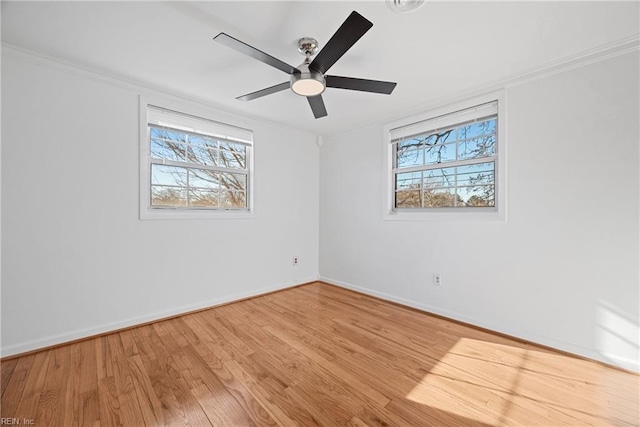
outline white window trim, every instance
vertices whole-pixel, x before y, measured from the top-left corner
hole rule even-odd
[[[222,115],[218,112],[199,105],[154,96],[142,95],[139,98],[139,218],[143,220],[172,220],[177,219],[182,220],[187,219],[191,220],[216,219],[250,219],[256,217],[254,206],[254,159],[253,144],[246,147],[250,152],[248,158],[249,179],[248,184],[248,209],[191,209],[151,208],[150,203],[150,164],[149,160],[150,148],[148,137],[148,119],[147,114],[148,106],[155,106],[198,117],[211,118],[215,120]],[[231,126],[246,128],[240,124],[231,123],[235,120],[223,116],[220,121],[224,121]]]
[[[506,221],[507,170],[506,165],[506,97],[503,90],[482,95],[460,102],[422,112],[384,125],[382,141],[383,147],[383,173],[384,178],[383,192],[383,219],[394,221]],[[393,160],[393,145],[391,141],[391,130],[427,120],[494,101],[498,101],[498,114],[496,159],[495,164],[496,206],[492,208],[445,208],[421,209],[416,211],[406,210],[395,210],[393,193],[394,185]]]

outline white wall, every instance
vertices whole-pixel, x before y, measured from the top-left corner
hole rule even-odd
[[[55,63],[4,50],[2,67],[2,356],[9,355],[194,309],[317,279],[318,265],[318,149],[313,135],[297,132],[215,111],[214,119],[253,128],[255,144],[255,219],[189,221],[185,220],[143,221],[138,220],[138,96],[143,89]],[[292,267],[292,255],[299,255],[300,265]]]
[[[639,199],[638,52],[513,86],[507,90],[508,222],[407,222],[382,220],[382,123],[326,138],[319,153],[313,136],[216,111],[219,120],[251,127],[255,132],[255,203],[258,217],[246,220],[138,221],[138,96],[144,89],[22,54],[15,55],[5,49],[2,60],[2,356],[13,354],[315,279],[319,270],[324,280],[551,346],[638,370]],[[430,284],[432,272],[442,273],[444,285],[436,288]],[[291,267],[291,255],[299,255],[302,264]]]
[[[382,124],[361,128],[342,135],[324,138],[320,161],[320,276],[324,280],[533,341],[638,370],[639,236],[639,118],[638,51],[510,87],[507,91],[507,222],[408,222],[383,220],[383,157]],[[444,285],[440,287],[431,285],[433,272],[441,273]]]

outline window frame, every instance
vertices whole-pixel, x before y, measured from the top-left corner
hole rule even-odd
[[[254,168],[253,131],[237,119],[226,114],[195,104],[151,96],[144,96],[140,95],[139,101],[139,219],[144,220],[171,219],[245,219],[255,217],[253,187],[254,189]],[[151,156],[149,116],[149,107],[154,107],[210,121],[223,127],[234,128],[251,134],[251,143],[243,143],[246,148],[246,190],[247,208],[172,207],[151,205],[151,165],[162,163],[152,162]],[[164,165],[170,166],[174,163],[182,163],[179,167],[193,167],[198,168],[198,164],[187,162],[175,162],[167,160]]]
[[[476,221],[480,220],[499,221],[506,221],[506,121],[506,105],[504,91],[497,91],[478,96],[462,101],[431,109],[383,125],[383,163],[384,171],[383,220],[432,221]],[[495,202],[495,207],[445,207],[423,208],[395,208],[395,150],[392,141],[392,131],[401,127],[415,126],[419,129],[421,123],[443,116],[451,115],[457,112],[474,108],[492,102],[497,102],[496,150],[495,156],[487,159],[495,162],[494,181],[495,188],[494,192]],[[457,162],[446,162],[432,168],[444,168],[457,166]],[[466,120],[455,121],[456,126],[462,125]],[[423,131],[429,131],[426,127]]]

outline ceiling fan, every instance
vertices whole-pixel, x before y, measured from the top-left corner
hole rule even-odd
[[[358,13],[353,11],[331,38],[323,49],[319,51],[312,61],[311,57],[318,51],[318,43],[315,39],[307,37],[298,40],[298,51],[305,56],[304,62],[298,66],[294,67],[251,46],[224,33],[217,34],[214,40],[242,53],[280,70],[290,75],[290,80],[264,89],[237,97],[238,100],[248,101],[285,90],[289,88],[295,93],[306,97],[316,119],[326,116],[327,112],[321,95],[326,87],[385,94],[391,94],[397,83],[382,81],[330,75],[324,74],[374,25]]]

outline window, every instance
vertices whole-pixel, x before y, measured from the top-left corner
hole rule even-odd
[[[252,131],[221,123],[197,116],[142,102],[140,107],[145,109],[144,136],[141,140],[141,170],[141,218],[167,218],[178,212],[178,217],[185,218],[224,213],[249,213],[251,204],[251,169]]]
[[[495,98],[478,104],[430,116],[423,115],[387,127],[389,182],[387,195],[389,202],[386,215],[420,214],[427,215],[433,213],[470,212],[494,213],[499,211],[504,192],[501,187],[500,131],[499,102]]]

